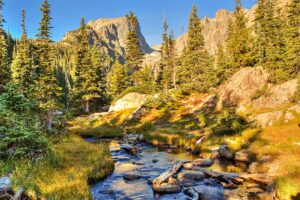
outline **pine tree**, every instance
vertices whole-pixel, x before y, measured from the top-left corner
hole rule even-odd
[[[278,3],[277,0],[258,0],[258,7],[255,14],[255,32],[256,36],[255,47],[256,47],[255,52],[258,65],[265,67],[271,75],[271,82],[278,83],[282,81],[287,80],[291,71],[285,63],[284,54],[285,56],[286,48],[284,38],[284,23],[280,15],[280,11],[278,7]]]
[[[50,12],[50,5],[47,0],[44,0],[41,7],[42,17],[40,24],[39,31],[37,35],[36,48],[37,62],[37,66],[35,78],[35,83],[33,87],[34,92],[33,96],[37,101],[40,108],[44,111],[47,116],[47,128],[50,132],[52,128],[53,118],[53,113],[59,106],[57,99],[61,92],[61,89],[58,85],[53,64],[54,55],[53,54],[53,50],[51,44],[51,28],[50,23],[51,19]]]
[[[230,21],[228,33],[228,37],[226,43],[226,51],[228,58],[229,65],[226,71],[226,78],[228,78],[234,74],[235,72],[244,67],[253,66],[254,64],[254,59],[252,55],[252,50],[253,46],[252,41],[252,36],[249,28],[246,27],[247,20],[246,16],[241,4],[241,0],[236,0],[236,6],[233,19]]]
[[[188,90],[195,90],[203,92],[208,90],[212,86],[213,86],[211,74],[213,69],[210,57],[205,47],[204,38],[202,34],[202,29],[199,17],[197,15],[197,10],[196,6],[193,6],[192,13],[191,11],[189,22],[188,39],[185,53],[183,55],[182,61],[182,65],[180,71],[180,83]]]
[[[136,86],[137,83],[134,77],[134,75],[137,71],[141,69],[141,66],[143,57],[143,53],[142,53],[140,41],[137,34],[138,19],[137,18],[133,12],[130,12],[128,16],[127,14],[127,19],[129,20],[131,27],[131,29],[128,34],[127,37],[125,52],[126,52],[125,57],[125,61],[127,66],[128,66],[130,74],[133,76],[133,82]]]
[[[216,74],[218,81],[217,81],[219,86],[221,84],[225,81],[230,77],[229,73],[232,73],[232,70],[230,70],[230,67],[228,63],[228,55],[227,57],[224,49],[221,43],[220,45],[219,43],[218,48],[218,49],[216,53],[215,63],[217,71],[217,74]]]
[[[287,65],[290,66],[291,72],[291,78],[293,78],[297,76],[300,72],[300,33],[299,29],[300,25],[300,0],[292,0],[288,6],[287,27],[286,33],[287,53],[287,57],[286,55],[287,61]]]
[[[3,2],[4,1],[0,0],[0,92],[3,92],[5,84],[9,82],[10,78],[10,59],[9,48],[8,39],[7,35],[4,30],[3,27],[4,20],[2,14]]]
[[[90,113],[90,103],[92,100],[99,99],[106,92],[104,88],[104,78],[102,73],[101,64],[99,58],[100,58],[100,54],[98,50],[97,51],[95,46],[92,51],[89,42],[88,31],[88,27],[86,26],[84,18],[82,18],[81,21],[79,43],[77,48],[76,59],[76,71],[74,81],[75,81],[74,88],[75,98],[84,103],[83,109],[85,113]]]
[[[20,40],[17,44],[14,51],[14,58],[11,66],[12,74],[12,79],[14,83],[19,84],[22,91],[26,93],[26,92],[29,88],[30,84],[32,84],[32,57],[30,51],[30,45],[27,39],[27,34],[25,24],[25,12],[26,11],[22,10],[22,35]]]
[[[159,81],[161,86],[167,91],[169,89],[176,87],[177,80],[176,77],[175,53],[175,42],[173,33],[172,31],[169,35],[168,32],[168,26],[165,18],[163,26],[163,32],[162,39],[163,41],[161,49],[161,60],[160,69],[161,67],[160,73],[161,73],[158,80]]]
[[[91,49],[91,61],[94,71],[95,75],[94,73],[95,78],[94,82],[97,88],[98,89],[94,92],[98,93],[99,96],[98,96],[101,101],[104,102],[107,96],[107,86],[105,74],[105,67],[108,64],[102,61],[107,59],[102,56],[105,56],[96,45],[92,45],[94,46]]]
[[[123,91],[130,86],[129,74],[127,66],[120,63],[119,55],[116,50],[115,56],[116,55],[115,61],[110,72],[108,74],[108,87],[110,95],[114,98],[118,96]]]

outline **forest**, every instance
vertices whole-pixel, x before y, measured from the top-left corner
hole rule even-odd
[[[91,199],[90,187],[112,173],[114,164],[108,145],[104,143],[94,144],[86,142],[86,138],[94,137],[103,138],[119,138],[130,133],[144,133],[146,140],[160,140],[163,134],[177,135],[198,130],[205,135],[209,133],[208,140],[213,143],[220,138],[232,137],[232,134],[238,134],[239,140],[246,140],[247,135],[258,129],[248,122],[245,117],[236,114],[236,106],[226,105],[219,111],[200,111],[197,115],[175,120],[182,104],[188,97],[199,96],[203,99],[203,95],[218,93],[218,89],[229,82],[241,70],[250,68],[255,69],[261,67],[269,74],[268,81],[250,97],[253,102],[269,92],[270,85],[279,85],[296,79],[298,83],[297,89],[288,105],[298,105],[300,101],[300,0],[290,0],[284,8],[275,0],[258,0],[254,15],[254,20],[250,22],[241,1],[235,0],[235,9],[229,22],[226,39],[224,43],[218,45],[215,55],[211,55],[207,50],[203,33],[203,28],[196,5],[191,8],[188,24],[188,38],[181,53],[176,50],[176,38],[165,17],[163,25],[162,42],[159,51],[159,60],[154,66],[144,62],[144,56],[137,31],[140,22],[133,11],[126,15],[130,28],[127,34],[124,50],[116,48],[113,53],[102,47],[101,40],[92,39],[93,30],[86,22],[84,16],[78,24],[80,28],[76,30],[76,38],[67,42],[52,40],[52,24],[51,6],[48,0],[44,0],[40,7],[41,17],[37,34],[34,39],[28,37],[26,25],[26,11],[22,9],[22,19],[20,29],[22,33],[21,38],[12,38],[11,34],[3,28],[5,21],[2,11],[6,1],[0,0],[0,176],[12,175],[14,189],[19,192],[8,194],[19,199]],[[144,94],[151,97],[143,107],[147,111],[145,115],[148,121],[122,121],[122,117],[133,111],[110,113],[105,117],[90,121],[91,113],[106,112],[109,106],[131,93]],[[295,164],[289,178],[284,175],[275,180],[279,199],[299,198],[299,155],[299,145],[290,151],[295,155]],[[292,141],[297,142],[299,135],[299,113],[293,125],[287,125],[296,135]],[[162,128],[165,124],[175,127],[168,132]],[[246,136],[240,133],[246,130]],[[160,135],[158,131],[166,131]],[[195,101],[192,106],[196,107]]]

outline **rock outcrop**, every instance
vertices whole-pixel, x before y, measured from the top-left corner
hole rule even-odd
[[[237,106],[243,104],[250,104],[253,96],[257,91],[262,90],[265,85],[266,85],[268,81],[269,75],[262,67],[256,67],[252,68],[250,67],[248,68],[244,68],[239,71],[230,78],[227,82],[218,89],[217,96],[218,98],[217,109],[221,109],[224,104],[228,105]]]
[[[298,85],[298,79],[291,80],[278,85],[273,85],[269,83],[269,73],[261,67],[255,67],[251,68],[245,68],[240,70],[235,74],[225,83],[219,87],[216,93],[216,110],[221,110],[224,106],[228,105],[237,107],[237,113],[244,116],[247,116],[248,120],[254,122],[262,127],[271,126],[280,121],[287,122],[296,119],[297,113],[300,113],[300,109],[298,104],[294,105],[293,104],[292,100],[297,91]]]
[[[259,110],[265,108],[274,109],[272,108],[277,108],[286,104],[290,103],[291,99],[294,95],[297,90],[297,79],[294,79],[279,85],[278,85],[271,87],[265,91],[267,92],[257,99],[253,101],[252,106],[255,109]]]
[[[147,99],[148,95],[136,93],[131,93],[127,94],[123,97],[115,102],[114,104],[110,106],[109,111],[110,112],[123,110],[130,109],[139,109],[141,106],[145,104]]]
[[[119,18],[111,18],[107,19],[105,18],[101,18],[96,20],[92,20],[88,22],[89,34],[90,43],[95,44],[107,52],[112,56],[116,48],[118,49],[121,56],[124,56],[126,44],[126,39],[128,32],[132,30],[129,20],[125,17],[121,17]],[[136,28],[137,33],[139,38],[143,53],[149,54],[154,51],[149,46],[146,41],[141,31],[139,24]],[[75,41],[78,36],[79,32],[78,29],[67,33],[62,40],[63,43],[71,43]]]

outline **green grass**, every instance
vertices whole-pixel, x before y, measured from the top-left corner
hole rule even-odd
[[[47,159],[41,160],[38,164],[34,166],[28,163],[23,163],[19,165],[13,173],[14,181],[15,185],[23,185],[29,196],[34,199],[43,198],[57,200],[63,200],[67,199],[80,200],[91,199],[90,188],[89,183],[93,183],[102,179],[112,172],[114,164],[107,145],[103,144],[92,144],[87,142],[78,136],[72,135],[52,147],[53,153]]]

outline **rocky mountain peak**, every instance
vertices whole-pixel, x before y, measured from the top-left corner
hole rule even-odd
[[[120,55],[124,56],[125,49],[126,45],[126,39],[128,32],[132,30],[129,20],[125,17],[121,17],[117,18],[101,18],[94,20],[89,21],[87,24],[89,28],[90,43],[95,44],[109,53],[110,53],[112,56],[116,48],[119,50]],[[140,40],[141,45],[143,53],[147,54],[153,52],[152,48],[148,45],[141,31],[139,23],[136,28],[137,33]],[[78,34],[78,30],[68,32],[62,40],[62,42],[70,42],[75,40]]]

